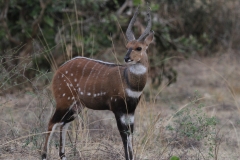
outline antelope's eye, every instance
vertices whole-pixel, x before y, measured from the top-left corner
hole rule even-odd
[[[141,47],[137,47],[136,49],[137,51],[141,51],[143,49]]]

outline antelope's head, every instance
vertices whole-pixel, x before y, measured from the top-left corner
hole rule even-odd
[[[148,18],[148,23],[146,28],[143,34],[136,40],[134,35],[132,31],[132,27],[136,20],[138,13],[138,8],[137,8],[132,19],[131,20],[127,29],[126,34],[128,42],[126,46],[127,48],[127,52],[124,58],[124,59],[126,63],[135,64],[139,62],[140,62],[143,57],[147,57],[147,55],[146,51],[150,43],[153,41],[154,33],[155,32],[151,31],[150,32],[152,24],[151,19],[150,9],[149,9],[147,14]]]

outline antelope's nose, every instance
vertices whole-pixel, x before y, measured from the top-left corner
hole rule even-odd
[[[125,62],[127,62],[131,61],[130,56],[130,54],[132,51],[131,47],[130,50],[129,48],[124,58]]]
[[[124,58],[125,62],[126,62],[130,61],[130,57],[129,56],[125,56]]]

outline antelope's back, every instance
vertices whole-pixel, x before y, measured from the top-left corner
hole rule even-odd
[[[74,101],[78,101],[82,103],[85,107],[92,108],[90,107],[98,104],[99,108],[93,108],[95,109],[106,109],[109,97],[111,95],[119,94],[119,90],[117,87],[121,81],[122,77],[116,72],[122,72],[123,68],[122,66],[111,63],[104,62],[86,58],[82,57],[77,57],[67,62],[60,67],[55,74],[52,82],[52,86],[53,94],[57,102],[63,105],[67,106],[71,105]]]

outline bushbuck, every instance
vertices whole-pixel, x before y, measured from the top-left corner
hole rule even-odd
[[[56,127],[60,126],[60,143],[59,154],[61,159],[65,160],[65,142],[67,130],[71,121],[73,121],[77,115],[85,107],[95,110],[110,110],[114,113],[119,131],[123,142],[126,160],[130,160],[134,159],[132,144],[132,136],[134,124],[134,113],[139,101],[146,83],[148,75],[148,60],[147,51],[149,44],[153,41],[154,33],[151,29],[152,23],[151,21],[150,8],[147,13],[148,23],[143,34],[136,40],[132,31],[132,27],[138,15],[138,8],[137,8],[127,28],[126,35],[128,42],[126,46],[127,50],[126,54],[124,58],[126,64],[122,65],[100,61],[83,57],[76,57],[64,63],[56,72],[52,81],[52,90],[56,103],[56,110],[49,122],[48,127],[48,133],[47,133],[42,155],[42,159],[47,159],[47,152],[49,148],[50,139]]]

